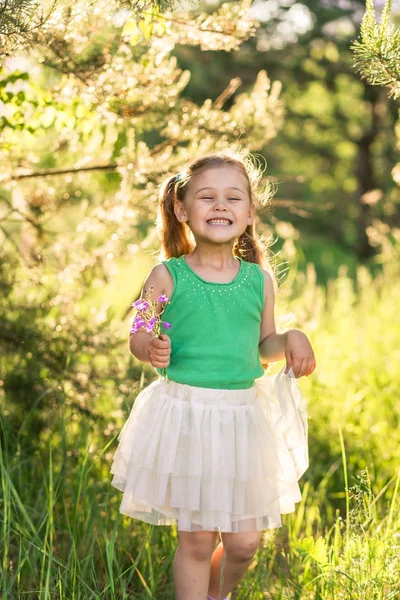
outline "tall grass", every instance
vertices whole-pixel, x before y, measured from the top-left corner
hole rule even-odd
[[[249,571],[232,596],[239,599],[387,599],[400,597],[400,534],[399,408],[400,374],[398,369],[400,332],[396,324],[400,283],[388,267],[378,279],[372,280],[365,269],[360,269],[354,285],[343,272],[325,291],[317,286],[311,266],[303,280],[298,273],[297,284],[301,290],[298,298],[290,299],[290,308],[314,344],[318,365],[314,375],[299,382],[309,402],[310,467],[302,481],[303,498],[295,513],[284,516],[284,528],[267,532]],[[38,440],[29,438],[30,413],[17,432],[10,427],[4,398],[1,405],[0,438],[1,496],[0,502],[1,600],[22,599],[173,599],[171,566],[177,542],[176,528],[149,526],[119,514],[121,494],[111,486],[110,464],[117,444],[116,436],[130,408],[128,400],[118,413],[112,396],[100,406],[104,413],[112,415],[105,431],[102,422],[90,422],[65,402],[60,389],[58,406]],[[283,289],[277,312],[285,310],[287,300]],[[40,410],[40,403],[32,399],[32,411]]]

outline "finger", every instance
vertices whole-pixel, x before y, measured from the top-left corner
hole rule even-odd
[[[163,333],[162,333],[158,339],[161,339],[162,341],[166,341],[170,343],[171,341],[170,337],[167,334]]]
[[[302,361],[300,372],[300,377],[304,376],[308,373],[309,369],[309,360],[308,358],[304,358]]]
[[[302,360],[302,363],[299,377],[305,376],[308,372],[309,368],[309,359],[306,358]]]
[[[162,349],[151,347],[149,349],[149,353],[154,359],[158,358],[163,359],[171,354],[171,349]]]
[[[304,360],[303,367],[303,376],[306,376],[310,374],[310,371],[312,363],[311,359],[307,358]]]
[[[302,361],[297,359],[297,361],[295,362],[293,370],[295,374],[296,379],[297,378],[301,377],[302,369]]]
[[[165,361],[163,362],[154,361],[151,363],[153,367],[161,369],[168,367],[170,364],[170,363]]]
[[[296,378],[300,377],[301,375],[300,376],[302,365],[302,361],[298,359],[295,359],[293,362],[293,371]]]
[[[155,361],[161,362],[165,362],[166,360],[170,360],[171,357],[168,351],[166,354],[165,352],[161,353],[157,352],[150,352],[149,355],[150,361],[156,362]]]
[[[155,358],[162,359],[163,359],[166,357],[170,356],[171,352],[171,350],[169,349],[160,349],[155,352],[154,353]]]
[[[158,338],[154,338],[151,342],[151,343],[154,348],[161,349],[166,349],[170,347],[170,342],[161,340]]]
[[[310,367],[308,375],[309,375],[315,370],[316,364],[315,359],[313,358],[310,363]]]
[[[292,356],[289,352],[286,357],[286,367],[284,373],[287,374],[292,366],[293,362],[292,361]]]

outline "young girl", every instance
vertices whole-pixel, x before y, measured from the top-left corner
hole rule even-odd
[[[277,335],[274,320],[274,282],[267,268],[266,251],[255,232],[255,195],[260,176],[248,158],[220,153],[196,159],[181,172],[165,181],[161,188],[158,224],[163,260],[152,269],[145,282],[143,291],[151,291],[153,301],[163,295],[170,299],[162,316],[172,325],[168,333],[156,338],[142,328],[130,336],[130,350],[140,361],[150,363],[160,376],[140,393],[121,432],[111,471],[114,475],[112,485],[124,492],[119,512],[156,525],[177,525],[179,544],[174,558],[173,573],[176,600],[210,600],[227,597],[246,571],[259,545],[263,530],[282,526],[281,514],[293,512],[301,497],[298,481],[308,466],[306,405],[296,379],[315,370],[314,353],[306,335],[295,329]],[[283,359],[287,362],[278,375],[265,375],[263,365]],[[221,589],[220,576],[224,554],[225,558]],[[215,549],[218,534],[222,540]]]

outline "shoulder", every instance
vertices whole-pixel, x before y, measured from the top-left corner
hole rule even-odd
[[[257,265],[262,276],[264,285],[264,297],[267,298],[273,298],[275,294],[275,290],[274,281],[270,273],[266,270]]]
[[[173,278],[170,272],[166,266],[162,263],[157,263],[148,274],[144,283],[144,288],[146,289],[152,286],[157,293],[165,293],[168,297],[172,294],[173,288]]]

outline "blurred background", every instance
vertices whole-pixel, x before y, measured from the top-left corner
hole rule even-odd
[[[399,97],[400,93],[400,2],[270,0],[161,2],[56,0],[44,2],[17,1],[4,4],[0,13],[0,334],[1,598],[173,598],[171,566],[177,540],[176,528],[155,528],[118,514],[121,494],[110,486],[110,469],[118,435],[139,391],[156,377],[155,370],[131,357],[127,346],[133,308],[149,270],[158,262],[158,241],[155,231],[158,185],[188,161],[214,149],[248,149],[263,170],[263,184],[273,190],[273,198],[258,206],[258,231],[270,245],[277,278],[276,318],[279,332],[295,326],[307,333],[315,350],[318,369],[298,382],[309,403],[310,467],[300,482],[304,498],[293,515],[285,515],[282,530],[269,531],[246,577],[231,597],[240,599],[399,598],[399,449],[400,331],[398,314],[400,237]]]

